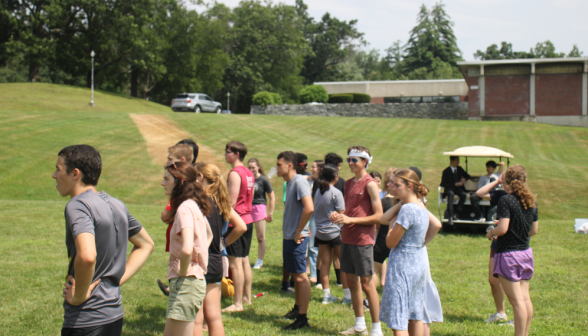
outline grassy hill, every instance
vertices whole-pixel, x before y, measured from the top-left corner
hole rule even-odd
[[[197,142],[206,145],[222,157],[225,143],[237,139],[248,145],[249,153],[246,158],[258,157],[267,171],[280,151],[291,150],[307,153],[310,162],[331,151],[344,155],[348,146],[358,144],[369,146],[375,159],[369,170],[383,171],[390,166],[400,167],[417,166],[423,171],[425,183],[430,187],[429,208],[436,214],[437,185],[449,159],[441,153],[463,146],[480,145],[496,147],[512,153],[515,157],[510,164],[524,164],[528,170],[531,188],[538,196],[540,219],[539,235],[533,238],[536,273],[531,284],[531,293],[536,312],[531,333],[545,335],[557,334],[582,335],[588,328],[585,280],[588,276],[588,263],[584,257],[586,236],[572,233],[573,218],[586,216],[584,200],[588,178],[584,172],[588,166],[588,129],[526,123],[318,117],[295,117],[172,113],[169,107],[101,92],[95,94],[96,107],[89,107],[89,89],[45,84],[0,84],[0,221],[0,252],[3,257],[0,267],[0,293],[2,297],[0,329],[8,334],[57,334],[62,322],[61,290],[67,259],[63,238],[63,210],[67,200],[60,197],[51,178],[58,150],[70,144],[87,143],[99,149],[105,163],[98,187],[123,200],[155,240],[156,250],[143,270],[123,290],[125,309],[125,335],[162,335],[167,301],[155,287],[155,278],[164,278],[168,255],[163,251],[165,227],[158,218],[165,201],[160,184],[163,169],[150,161],[144,140],[128,113],[165,114],[192,135]],[[439,235],[429,246],[432,274],[441,295],[446,322],[433,326],[433,335],[512,335],[509,327],[489,326],[482,321],[494,311],[487,282],[488,242],[482,235],[461,233]],[[254,273],[253,291],[267,293],[244,312],[224,317],[227,335],[277,335],[285,322],[276,321],[293,303],[292,298],[277,291],[281,275],[281,224],[283,204],[278,201],[274,223],[268,225],[268,255],[263,269]],[[320,305],[321,291],[313,290],[310,317],[314,329],[299,334],[334,334],[353,323],[353,314],[350,308]],[[469,173],[483,173],[486,159],[470,159]],[[282,180],[273,177],[272,184],[279,200],[282,194]],[[342,177],[350,178],[348,168],[343,164]],[[257,245],[254,241],[251,256],[255,259]],[[341,297],[342,291],[335,287],[334,293]]]

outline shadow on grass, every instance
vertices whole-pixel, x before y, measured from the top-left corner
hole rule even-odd
[[[222,316],[230,316],[234,319],[239,319],[246,320],[250,322],[255,322],[256,325],[264,324],[271,328],[276,328],[278,332],[287,334],[289,333],[318,334],[332,334],[332,330],[325,329],[321,326],[312,322],[312,317],[308,320],[311,327],[300,330],[290,332],[282,329],[295,321],[281,318],[282,314],[288,311],[280,312],[277,314],[258,314],[257,310],[247,307],[242,312],[235,312]]]
[[[165,327],[165,323],[166,309],[162,307],[157,307],[154,306],[150,307],[137,307],[135,314],[132,318],[125,317],[124,324],[124,335],[129,336],[151,335],[154,334],[162,333]]]

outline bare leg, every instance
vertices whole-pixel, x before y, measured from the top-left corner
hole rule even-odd
[[[385,259],[383,263],[382,262],[382,267],[380,275],[380,283],[381,287],[384,287],[385,285],[386,276],[387,272],[387,262]]]
[[[408,329],[408,333],[410,336],[414,336],[419,335],[417,336],[423,335],[424,330],[423,329],[423,324],[422,320],[409,320]]]
[[[498,276],[503,289],[509,300],[513,308],[514,314],[515,336],[526,336],[526,331],[527,323],[531,321],[528,319],[527,304],[526,304],[520,282],[513,282],[509,281],[501,276]]]
[[[319,246],[319,255],[321,263],[320,272],[321,281],[323,289],[330,289],[329,280],[329,275],[331,260],[331,249],[329,245],[324,244]]]
[[[347,284],[349,285],[355,317],[360,317],[364,316],[363,305],[363,299],[362,292],[360,284],[359,277],[354,274],[347,273],[343,273],[347,278]]]
[[[244,274],[242,258],[234,257],[229,255],[229,266],[231,270],[233,283],[235,289],[234,302],[232,306],[226,307],[223,311],[231,312],[232,311],[243,311],[243,298],[244,278]]]
[[[368,301],[370,310],[369,309],[372,320],[372,323],[375,323],[379,322],[380,305],[379,298],[376,288],[376,278],[372,275],[364,276],[360,277],[361,285],[363,290],[366,294],[366,297]],[[363,312],[363,303],[361,308]]]
[[[242,261],[243,272],[244,278],[244,283],[243,287],[245,291],[243,295],[243,302],[247,304],[251,304],[251,300],[252,294],[251,296],[252,286],[252,271],[251,266],[249,262],[249,257],[244,257],[246,258],[240,258]]]
[[[220,303],[221,301],[221,292],[220,285],[214,284],[208,284],[206,295],[203,302],[202,307],[196,316],[193,336],[203,336],[203,326],[204,318],[205,316],[208,323],[209,335],[212,336],[224,336],[225,334],[222,322],[221,307]]]
[[[189,322],[185,321],[180,321],[167,318],[164,331],[164,336],[193,336],[194,322],[192,321]]]
[[[430,325],[425,323],[423,323],[423,335],[426,336],[430,336]]]
[[[526,305],[527,311],[527,321],[526,325],[525,336],[529,334],[531,324],[534,312],[533,306],[530,298],[529,289],[529,281],[527,280],[522,280],[521,283],[521,288],[524,300]]]
[[[504,292],[500,283],[499,279],[493,276],[494,264],[494,258],[490,258],[489,263],[489,281],[496,308],[496,312],[501,314],[505,314],[504,296]]]
[[[409,336],[409,332],[406,330],[393,330],[393,335],[396,336]]]
[[[295,289],[296,303],[299,307],[299,314],[306,314],[309,305],[311,290],[310,286],[310,282],[306,273],[292,273],[292,277],[294,278],[295,284]]]
[[[254,223],[258,244],[258,258],[259,260],[263,260],[265,255],[266,249],[265,231],[266,225],[266,220],[264,219]]]

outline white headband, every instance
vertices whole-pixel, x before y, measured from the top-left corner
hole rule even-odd
[[[348,156],[351,157],[359,157],[367,159],[369,165],[372,161],[372,156],[371,156],[365,151],[361,151],[361,152],[356,149],[352,149],[349,153]],[[367,170],[367,166],[366,164],[366,168]]]

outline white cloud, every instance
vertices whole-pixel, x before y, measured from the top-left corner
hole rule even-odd
[[[538,43],[551,39],[558,52],[570,52],[574,43],[588,57],[588,21],[585,16],[588,11],[588,1],[579,0],[445,0],[446,10],[455,23],[454,31],[465,60],[473,60],[473,55],[478,49],[485,50],[487,46],[505,41],[512,43],[514,51],[527,51]],[[406,0],[306,0],[310,15],[319,21],[326,11],[338,19],[347,21],[357,19],[359,31],[365,33],[364,38],[369,43],[368,48],[376,48],[382,52],[397,40],[407,42],[410,30],[416,25],[416,17],[423,2],[429,8],[435,4],[435,0],[412,1]],[[230,7],[238,6],[239,0],[225,0],[219,1]],[[280,1],[293,6],[295,0]]]

